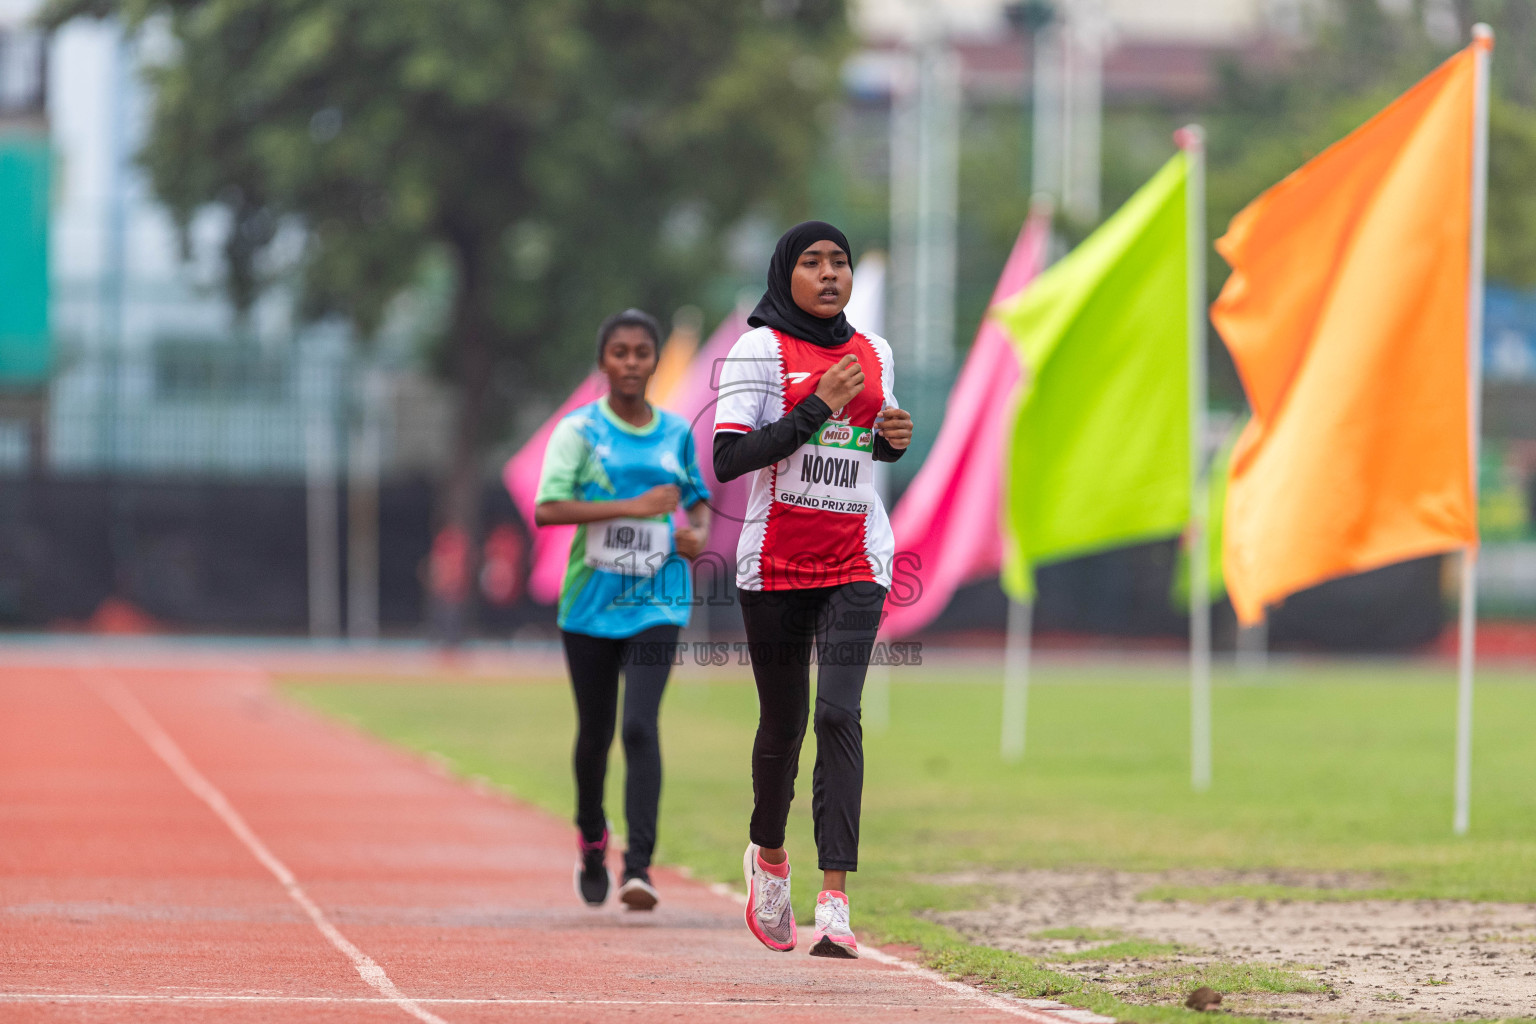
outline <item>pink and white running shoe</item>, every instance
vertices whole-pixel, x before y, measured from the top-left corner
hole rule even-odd
[[[759,846],[749,843],[744,854],[743,867],[748,890],[748,896],[745,917],[748,928],[757,939],[770,949],[777,951],[790,951],[795,947],[797,939],[796,925],[790,902],[790,882],[787,860],[785,876],[780,877],[764,869],[759,863]]]
[[[810,955],[834,958],[855,959],[859,957],[857,942],[850,925],[850,911],[848,898],[843,892],[827,890],[819,894],[815,915],[815,928]]]

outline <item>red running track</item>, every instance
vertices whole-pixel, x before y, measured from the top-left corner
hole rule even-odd
[[[768,952],[746,933],[738,903],[665,869],[655,876],[665,902],[649,916],[580,907],[571,889],[572,828],[504,797],[474,791],[395,751],[285,703],[259,671],[181,665],[166,668],[0,667],[0,1021],[229,1022],[748,1021],[1052,1021],[1061,1018],[949,983],[880,955],[852,963]]]

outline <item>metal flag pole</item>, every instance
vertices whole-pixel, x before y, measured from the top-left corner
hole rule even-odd
[[[1472,28],[1475,66],[1470,244],[1467,336],[1470,480],[1473,515],[1477,509],[1480,447],[1482,381],[1482,351],[1488,147],[1489,69],[1494,34],[1488,24],[1480,23]],[[1470,786],[1473,694],[1476,629],[1476,580],[1477,548],[1473,543],[1462,554],[1459,620],[1459,669],[1456,744],[1455,795],[1453,830],[1456,835],[1466,835],[1470,824]]]
[[[1203,128],[1190,124],[1175,134],[1176,142],[1185,153],[1189,164],[1186,182],[1186,230],[1189,354],[1189,435],[1191,474],[1190,516],[1187,535],[1190,582],[1191,782],[1196,792],[1210,789],[1212,774],[1211,737],[1211,638],[1207,528],[1209,487],[1205,448],[1207,365],[1205,290],[1205,224]]]
[[[1032,592],[1030,598],[1022,601],[1007,598],[1008,613],[1006,626],[1003,677],[1004,687],[1002,717],[1001,754],[1005,762],[1016,762],[1022,759],[1025,747],[1028,695],[1031,665],[1033,601],[1034,596]],[[1044,217],[1049,224],[1055,201],[1049,193],[1037,190],[1031,201],[1030,218]],[[1012,422],[1014,414],[1011,410],[1004,418],[1004,422]],[[1026,565],[1025,571],[1033,574],[1033,565]],[[1045,261],[1049,261],[1049,239]]]
[[[1004,667],[1004,687],[1002,717],[1001,753],[1004,761],[1016,762],[1022,759],[1025,747],[1028,690],[1030,670],[1032,615],[1033,601],[1017,601],[1010,598],[1008,602],[1008,612]]]
[[[877,251],[862,255],[855,269],[853,290],[845,313],[856,328],[867,333],[885,335],[886,279],[885,255]],[[891,668],[881,646],[890,640],[877,632],[876,643],[866,675],[861,702],[861,713],[864,726],[869,732],[877,734],[889,730],[891,714]],[[872,466],[874,488],[883,508],[889,513],[892,509],[890,464],[874,462]],[[882,611],[882,626],[886,613]]]
[[[1268,666],[1268,622],[1267,618],[1254,625],[1238,627],[1236,639],[1235,665],[1239,673],[1246,675],[1259,675],[1266,671]]]

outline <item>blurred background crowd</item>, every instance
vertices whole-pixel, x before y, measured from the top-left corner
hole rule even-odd
[[[567,0],[0,0],[0,628],[376,637],[449,633],[494,638],[553,635],[553,610],[526,597],[529,533],[501,484],[501,468],[591,370],[595,327],[607,312],[640,305],[691,346],[759,291],[778,232],[810,215],[842,226],[860,258],[885,254],[884,331],[898,355],[898,393],[918,424],[913,454],[893,467],[897,496],[933,441],[951,384],[1034,195],[1055,200],[1054,253],[1065,253],[1171,156],[1173,129],[1194,120],[1208,130],[1210,235],[1264,188],[1363,121],[1489,21],[1499,34],[1491,122],[1481,581],[1482,650],[1536,653],[1536,8],[1529,0]],[[1042,567],[1034,626],[1044,641],[1182,645],[1186,622],[1170,591],[1178,542],[1169,540]],[[1328,584],[1293,598],[1270,618],[1269,643],[1280,648],[1417,651],[1441,642],[1447,572],[1439,555]],[[965,588],[929,632],[954,642],[1000,638],[1007,607],[995,581]],[[1243,411],[1242,391],[1219,339],[1211,337],[1211,408],[1227,426]],[[740,628],[734,607],[698,617],[716,637]],[[1231,611],[1218,616],[1218,643],[1232,644]],[[1212,297],[1227,269],[1210,259]]]

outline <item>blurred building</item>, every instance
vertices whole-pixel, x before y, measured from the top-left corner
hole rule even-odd
[[[1292,31],[1298,26],[1307,0],[1118,0],[1053,0],[1045,5],[1063,12],[1072,7],[1105,21],[1117,34],[1138,39],[1166,39],[1220,43],[1251,37],[1277,28]],[[999,33],[1009,22],[1009,8],[1016,5],[1015,0],[947,0],[943,3],[925,3],[918,0],[856,0],[855,21],[861,34],[870,39],[914,38],[939,22],[947,33],[962,38],[981,38]]]
[[[1108,103],[1128,101],[1201,103],[1210,99],[1216,86],[1216,58],[1230,56],[1261,65],[1281,59],[1286,45],[1298,37],[1308,0],[1163,0],[1157,3],[1123,0],[956,0],[939,5],[897,0],[859,0],[856,21],[867,47],[850,74],[867,88],[877,88],[882,54],[907,48],[930,35],[940,36],[959,54],[966,95],[978,100],[1028,97],[1034,87],[1034,60],[1029,35],[1047,24],[1070,24],[1075,31],[1092,33],[1103,60],[1103,100]]]
[[[0,316],[0,624],[34,626],[93,623],[105,609],[133,606],[140,621],[175,628],[338,632],[346,624],[412,626],[421,620],[417,564],[429,541],[432,483],[445,459],[452,405],[414,355],[430,303],[403,303],[376,344],[365,346],[342,323],[300,324],[281,276],[297,251],[298,235],[279,239],[267,268],[279,282],[243,317],[232,308],[221,287],[223,219],[213,212],[197,217],[184,241],[133,158],[145,140],[149,99],[141,74],[163,42],[151,30],[130,41],[113,22],[74,21],[50,37],[32,25],[41,0],[0,2]],[[349,577],[378,582],[346,595]]]
[[[1321,5],[1321,0],[1024,0],[1023,7],[1051,8],[1060,13],[1075,11],[1103,23],[1112,33],[1122,39],[1227,45],[1264,35],[1297,35],[1304,32]],[[950,35],[962,38],[981,38],[997,33],[1010,18],[1009,9],[1020,7],[1018,0],[944,0],[940,3],[917,0],[854,0],[855,22],[862,35],[871,39],[913,38],[939,25]],[[1457,30],[1456,0],[1377,0],[1382,9],[1401,14],[1420,10],[1430,31],[1452,37]]]
[[[0,467],[14,471],[35,459],[56,473],[211,474],[238,477],[303,475],[307,434],[320,422],[345,430],[357,399],[350,384],[360,357],[358,346],[342,324],[300,325],[293,320],[290,291],[274,287],[246,317],[237,316],[221,291],[222,218],[211,212],[193,223],[185,252],[171,218],[155,200],[133,157],[144,141],[148,98],[139,73],[157,42],[153,34],[128,42],[112,22],[73,21],[50,39],[28,25],[36,0],[12,0],[0,18],[0,102],[9,110],[28,102],[35,148],[49,163],[45,194],[36,198],[46,218],[47,276],[45,290],[25,289],[22,296],[46,302],[46,429],[0,422]],[[441,395],[413,380],[390,390],[408,394],[403,407],[389,410],[385,461],[393,472],[425,471],[442,454],[446,410]],[[409,323],[401,322],[382,346],[383,361],[409,376]]]

